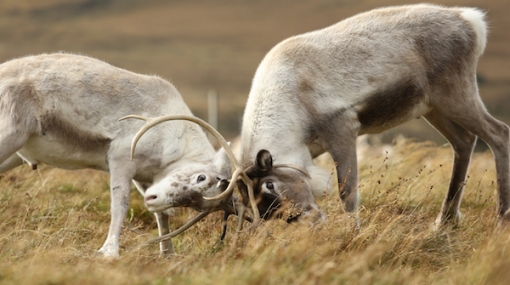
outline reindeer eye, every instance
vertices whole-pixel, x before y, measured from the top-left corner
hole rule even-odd
[[[197,182],[201,182],[206,180],[206,176],[202,174],[197,177]]]

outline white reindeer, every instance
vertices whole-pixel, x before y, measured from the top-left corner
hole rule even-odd
[[[313,165],[312,158],[326,151],[330,152],[337,165],[340,196],[347,211],[356,211],[358,206],[356,137],[362,134],[381,132],[415,118],[423,117],[450,142],[454,151],[454,166],[448,192],[436,221],[438,225],[448,221],[455,222],[462,216],[459,209],[468,167],[477,136],[484,140],[492,149],[496,164],[499,199],[498,213],[505,220],[510,220],[509,139],[509,127],[491,116],[486,110],[479,96],[476,78],[477,61],[485,49],[487,29],[483,13],[477,9],[420,4],[377,9],[354,16],[329,27],[289,38],[275,46],[265,57],[258,68],[254,77],[243,120],[241,161],[252,181],[261,217],[270,217],[283,201],[290,200],[297,209],[285,217],[292,219],[304,214],[315,216],[319,210],[314,198],[326,191],[329,173]],[[273,160],[278,163],[298,165],[307,170],[312,179],[295,169],[273,167]]]
[[[119,257],[119,237],[123,220],[127,213],[131,180],[142,194],[152,185],[172,190],[172,195],[165,198],[170,207],[187,206],[206,212],[220,208],[228,208],[224,201],[207,201],[201,197],[217,195],[221,189],[216,188],[217,181],[230,177],[229,163],[223,160],[227,158],[223,150],[216,153],[202,129],[194,123],[186,121],[169,122],[146,134],[133,157],[129,156],[132,138],[141,126],[140,122],[131,120],[118,122],[119,118],[129,114],[139,114],[145,116],[160,116],[166,114],[175,114],[193,117],[190,111],[173,85],[158,77],[137,74],[114,67],[104,62],[89,57],[69,54],[57,53],[26,57],[9,61],[0,65],[0,173],[20,165],[25,161],[35,169],[39,162],[65,169],[91,168],[110,172],[111,202],[111,222],[107,238],[99,252],[108,257]],[[156,213],[160,235],[169,233],[168,215],[163,212]],[[173,253],[172,243],[168,240],[160,244],[161,253]],[[152,201],[146,201],[150,207]]]

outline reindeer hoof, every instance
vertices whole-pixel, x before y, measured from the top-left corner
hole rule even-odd
[[[175,254],[174,247],[173,249],[173,244],[171,239],[170,239],[160,242],[160,248],[159,257],[162,258],[166,258],[171,256]]]
[[[110,260],[114,260],[119,258],[119,255],[118,246],[117,246],[110,244],[105,243],[97,252],[98,255],[102,255],[105,259]]]
[[[358,212],[357,211],[351,215],[348,215],[349,218],[352,226],[352,228],[355,232],[359,232],[361,228],[361,225]]]
[[[460,221],[462,218],[462,214],[460,211],[456,211],[456,213],[440,213],[438,217],[436,219],[434,223],[433,228],[434,231],[438,231],[444,226],[451,226],[455,227],[459,225]]]
[[[508,209],[500,218],[498,224],[498,226],[510,226],[510,209]]]
[[[99,250],[95,253],[95,255],[96,257],[104,259],[106,261],[112,261],[117,260],[121,257],[117,254],[117,255],[111,253],[107,253],[103,251]]]
[[[504,214],[502,218],[507,221],[510,221],[510,209],[508,209]]]

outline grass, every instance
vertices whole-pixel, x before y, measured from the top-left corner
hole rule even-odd
[[[282,221],[268,221],[252,232],[234,233],[235,219],[229,220],[229,232],[223,245],[218,243],[221,227],[220,214],[209,217],[174,240],[177,254],[168,258],[158,258],[158,245],[140,246],[157,233],[155,221],[145,209],[137,191],[133,189],[130,208],[121,237],[121,259],[106,261],[95,253],[106,237],[109,221],[108,175],[90,170],[66,171],[43,166],[34,172],[26,165],[0,176],[0,242],[0,284],[289,284],[505,284],[510,276],[507,269],[510,264],[509,229],[497,226],[495,194],[495,174],[491,153],[476,153],[472,162],[462,206],[464,217],[458,226],[432,231],[432,224],[438,212],[448,184],[453,155],[449,147],[403,140],[388,148],[370,148],[359,165],[362,200],[359,212],[361,227],[358,231],[352,227],[352,220],[343,210],[336,194],[318,201],[329,218],[325,222],[314,226],[287,224]],[[193,215],[192,210],[176,210],[172,226],[177,227]]]
[[[67,171],[41,166],[36,172],[25,166],[0,175],[0,284],[337,284],[506,284],[510,277],[509,229],[497,227],[494,162],[489,152],[475,154],[470,170],[462,206],[464,218],[457,227],[447,227],[435,232],[431,228],[445,194],[451,172],[452,154],[449,147],[401,140],[390,149],[371,148],[360,161],[359,181],[362,194],[359,231],[352,228],[352,221],[343,211],[337,195],[320,200],[319,204],[329,217],[327,221],[314,227],[286,224],[281,221],[266,222],[254,232],[233,233],[235,220],[228,221],[230,230],[224,245],[218,243],[221,227],[220,214],[209,217],[173,241],[178,254],[167,258],[158,258],[158,245],[139,246],[157,234],[156,223],[144,206],[137,191],[132,191],[131,204],[121,236],[121,259],[108,262],[95,254],[107,236],[109,221],[109,180],[106,174],[90,170]],[[220,95],[220,131],[230,138],[238,134],[242,112],[256,67],[270,48],[287,37],[327,26],[351,15],[381,6],[423,2],[392,0],[339,1],[335,0],[299,1],[258,1],[192,0],[188,1],[80,0],[5,0],[0,3],[0,32],[3,36],[0,46],[0,61],[27,55],[61,50],[89,55],[139,73],[157,74],[173,82],[196,114],[205,118],[205,95],[209,89],[216,89]],[[488,47],[479,64],[478,74],[484,79],[480,89],[488,110],[509,124],[510,49],[508,1],[494,0],[444,0],[431,2],[447,5],[476,6],[486,10],[490,28]],[[432,131],[422,123],[414,121],[392,132],[432,138]],[[195,214],[190,210],[177,210],[172,225],[175,229]]]

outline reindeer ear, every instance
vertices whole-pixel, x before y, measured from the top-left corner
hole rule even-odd
[[[214,165],[217,172],[225,176],[225,178],[230,178],[232,174],[232,165],[224,149],[222,147],[216,154],[214,158]],[[230,146],[230,142],[228,142],[229,148]]]
[[[258,152],[254,164],[248,167],[245,171],[249,178],[252,179],[256,177],[260,177],[266,175],[266,173],[270,171],[273,167],[272,157],[269,151],[263,149]]]
[[[257,172],[267,172],[271,170],[273,166],[272,156],[268,150],[262,149],[257,154],[256,160],[255,163],[255,168]]]

